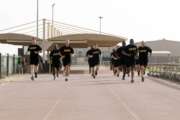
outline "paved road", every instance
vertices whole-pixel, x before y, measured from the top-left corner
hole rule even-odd
[[[145,83],[141,83],[139,78],[136,78],[136,82],[133,84],[131,84],[128,77],[127,80],[123,81],[113,76],[109,72],[105,72],[96,79],[92,79],[89,75],[85,74],[81,75],[77,74],[72,75],[69,82],[65,82],[61,77],[54,81],[51,75],[39,75],[39,78],[33,82],[29,80],[29,75],[25,75],[20,77],[15,76],[18,81],[14,82],[6,82],[0,85],[0,120],[180,120],[180,90],[174,88],[160,83],[153,80],[146,79]]]

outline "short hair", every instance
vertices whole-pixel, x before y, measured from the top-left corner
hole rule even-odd
[[[126,42],[124,41],[122,41],[122,46],[125,46],[126,44]]]
[[[130,39],[130,44],[134,44],[134,39]]]

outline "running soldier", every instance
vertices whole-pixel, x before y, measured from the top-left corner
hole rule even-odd
[[[115,76],[119,77],[119,70],[120,72],[119,67],[120,65],[119,56],[115,48],[114,48],[111,54],[112,64],[112,69]]]
[[[126,46],[125,51],[125,53],[127,58],[126,59],[126,66],[129,70],[130,68],[131,78],[131,83],[134,83],[134,75],[135,61],[135,57],[137,54],[137,47],[138,46],[134,45],[134,40],[132,39],[130,39],[130,44]]]
[[[70,43],[69,42],[71,41],[67,40],[66,39],[66,43],[65,46],[64,46],[60,48],[60,52],[62,56],[62,60],[64,68],[65,81],[68,81],[68,78],[66,77],[68,77],[70,73],[71,59],[71,55],[75,53],[74,52],[73,48],[69,45]]]
[[[127,66],[126,68],[126,63],[127,55],[128,55],[125,51],[126,46],[126,42],[124,40],[122,43],[122,46],[117,49],[118,56],[120,57],[120,62],[122,69],[123,73],[122,80],[125,80],[125,76],[127,72],[128,74]]]
[[[95,65],[93,61],[93,53],[94,49],[93,44],[87,52],[86,55],[88,58],[89,70],[89,74],[92,74],[93,77],[94,74],[94,67]]]
[[[141,74],[141,78],[142,82],[144,82],[144,78],[145,70],[148,64],[148,54],[149,52],[151,56],[152,52],[152,49],[146,46],[145,45],[143,40],[141,43],[141,45],[138,49],[139,57],[139,61]]]
[[[93,58],[93,63],[95,68],[95,72],[93,74],[93,78],[95,78],[97,76],[99,68],[100,63],[100,59],[101,51],[96,44],[94,51],[93,49],[93,56],[92,60]]]
[[[29,45],[28,50],[30,53],[30,60],[31,74],[31,79],[33,82],[34,78],[34,74],[36,79],[37,77],[38,70],[39,58],[39,53],[42,49],[38,44],[37,46],[36,40],[37,39],[33,38],[32,43],[33,44]]]
[[[55,81],[56,77],[58,78],[59,77],[59,73],[61,68],[61,64],[60,57],[61,59],[60,50],[57,44],[56,44],[54,48],[51,52],[50,55],[51,63],[52,71],[54,79]]]

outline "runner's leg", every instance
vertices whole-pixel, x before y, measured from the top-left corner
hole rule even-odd
[[[38,69],[39,65],[36,65],[34,66],[35,78],[37,78]]]
[[[131,77],[131,83],[134,83],[134,66],[132,66],[130,67]]]
[[[30,65],[31,71],[31,80],[34,80],[34,65]]]
[[[143,83],[144,81],[144,77],[145,69],[144,65],[141,65],[141,79]]]

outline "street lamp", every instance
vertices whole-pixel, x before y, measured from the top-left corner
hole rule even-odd
[[[99,18],[99,32],[101,35],[101,29],[102,21],[103,17],[101,16],[97,17]]]
[[[38,35],[39,30],[38,25],[39,27],[39,0],[37,0],[37,27],[36,25],[37,29],[36,34],[37,40],[39,37],[39,33]]]
[[[52,26],[51,37],[54,37],[54,33],[53,35],[54,31],[54,9],[55,3],[53,3],[52,6]]]

